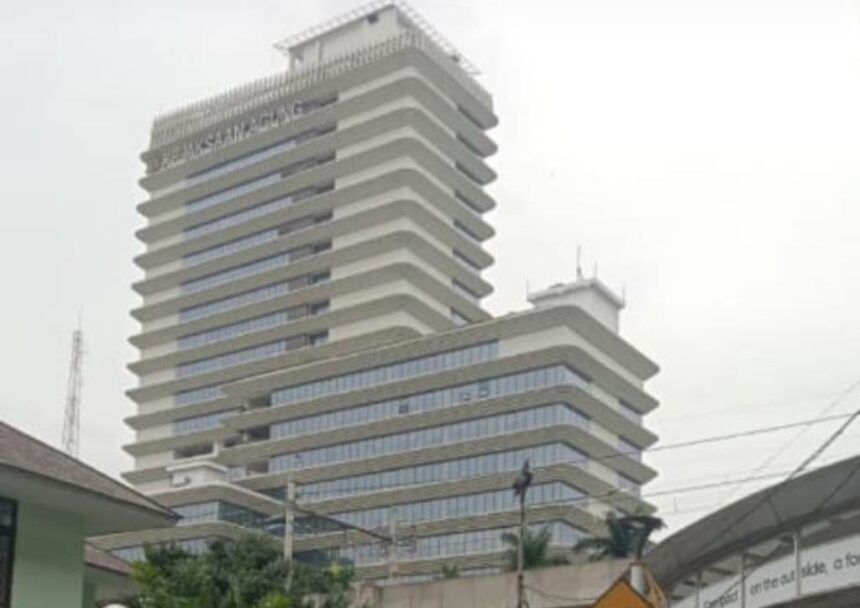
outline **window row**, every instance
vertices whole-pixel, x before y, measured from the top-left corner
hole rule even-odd
[[[266,159],[274,157],[290,150],[300,143],[307,141],[336,129],[336,124],[324,127],[312,129],[277,142],[264,148],[258,149],[191,174],[186,178],[154,192],[152,196],[161,196],[190,186],[195,185]]]
[[[322,313],[328,310],[328,300],[304,304],[280,311],[231,324],[222,326],[209,330],[181,337],[178,341],[178,350],[184,350],[235,338],[244,335],[280,326],[295,320]]]
[[[271,428],[271,438],[278,438],[295,436],[370,423],[379,420],[451,407],[477,400],[488,399],[550,387],[568,384],[584,387],[588,385],[588,380],[564,365],[554,365],[425,392],[403,396],[387,400],[290,420],[274,424]]]
[[[177,525],[184,526],[203,523],[226,522],[246,527],[253,528],[260,526],[267,516],[262,513],[224,501],[208,501],[210,502],[197,503],[171,507],[181,518]]]
[[[173,424],[173,431],[174,435],[183,435],[210,430],[219,427],[224,419],[235,415],[235,412],[231,410],[177,420]]]
[[[327,331],[294,336],[281,340],[231,352],[224,354],[183,364],[177,367],[177,377],[186,378],[227,368],[262,359],[275,357],[295,349],[310,345],[317,345],[325,342],[327,337]]]
[[[190,175],[188,179],[188,184],[195,184],[230,172],[234,170],[248,166],[262,160],[276,156],[281,153],[291,150],[295,147],[299,136],[294,135],[269,146],[212,166],[199,172]]]
[[[195,539],[191,539],[171,541],[170,545],[184,550],[194,555],[199,555],[208,551],[211,540],[207,538],[199,538]],[[115,549],[111,551],[112,554],[128,562],[132,562],[145,561],[145,548],[141,545],[136,545],[128,547]]]
[[[293,205],[293,195],[287,195],[270,200],[240,211],[219,217],[210,221],[192,226],[183,231],[183,240],[189,240],[218,231],[227,227],[243,223],[250,220],[267,215],[276,211]]]
[[[331,241],[323,241],[317,243],[306,245],[289,251],[259,259],[220,271],[195,279],[183,282],[181,286],[183,293],[195,293],[224,284],[229,283],[287,265],[300,259],[326,251],[331,249]]]
[[[345,523],[369,529],[387,527],[392,518],[399,523],[413,523],[466,517],[517,510],[519,506],[519,500],[508,487],[500,490],[401,504],[391,507],[383,507],[332,514],[329,516]],[[580,490],[559,482],[532,485],[528,490],[526,497],[526,505],[539,505],[576,502],[578,506],[585,507],[587,503],[585,494]]]
[[[510,547],[503,539],[504,534],[515,532],[516,528],[495,528],[490,529],[432,536],[418,538],[412,546],[400,551],[399,556],[403,561],[432,559],[466,555],[500,552]],[[333,549],[333,556],[353,562],[357,567],[383,562],[386,558],[384,547],[378,543]],[[584,531],[564,522],[557,521],[547,524],[534,524],[529,528],[536,530],[548,525],[551,533],[551,544],[555,546],[571,547],[587,535]]]
[[[186,202],[184,206],[187,213],[195,212],[204,209],[218,205],[224,202],[261,189],[277,183],[283,179],[280,171],[276,171],[271,173],[240,183],[208,195]]]
[[[263,231],[258,232],[223,243],[208,248],[184,255],[182,261],[184,267],[190,267],[198,265],[214,259],[253,247],[260,244],[276,240],[280,237],[278,229],[268,229]]]
[[[183,364],[177,367],[177,377],[186,378],[234,366],[253,361],[277,356],[287,351],[287,340],[282,340],[268,343],[196,361]]]
[[[187,390],[174,394],[173,402],[175,406],[185,406],[214,400],[223,397],[224,394],[220,385],[213,385]]]
[[[271,284],[224,298],[180,310],[179,315],[179,322],[188,322],[272,299],[289,293],[297,289],[329,280],[331,275],[327,270],[297,277],[286,281]]]
[[[331,153],[322,156],[301,160],[281,170],[248,180],[202,197],[185,202],[185,211],[189,213],[212,207],[280,182],[292,176],[309,169],[332,161],[336,157]]]
[[[338,444],[292,453],[276,455],[270,459],[269,473],[274,473],[328,465],[334,463],[348,461],[354,462],[394,454],[465,442],[542,427],[564,425],[572,426],[589,430],[589,419],[567,404],[553,404],[450,424]]]
[[[585,454],[563,443],[548,444],[426,464],[306,484],[301,487],[301,499],[309,501],[327,500],[338,497],[422,484],[442,482],[519,470],[526,459],[530,461],[532,468],[562,463],[575,464],[581,467],[587,467],[588,460]],[[272,495],[278,495],[276,490]]]
[[[396,363],[315,381],[300,384],[275,391],[272,395],[272,405],[280,405],[309,400],[356,390],[388,382],[403,380],[419,376],[458,368],[494,360],[498,355],[498,342],[488,342],[450,351],[416,358]]]
[[[326,182],[260,203],[248,208],[221,216],[205,222],[194,225],[184,230],[183,239],[188,240],[208,234],[261,217],[268,215],[282,209],[298,203],[308,198],[334,189],[334,182]]]
[[[190,267],[265,243],[270,242],[296,231],[323,223],[332,220],[331,211],[320,214],[305,216],[283,224],[275,228],[264,230],[201,250],[183,256],[183,263],[185,267]]]

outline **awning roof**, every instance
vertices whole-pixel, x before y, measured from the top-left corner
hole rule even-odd
[[[832,464],[794,478],[787,482],[763,489],[703,518],[659,543],[646,557],[646,561],[657,579],[664,588],[669,589],[682,580],[730,555],[735,554],[760,542],[794,531],[803,526],[860,508],[860,456]]]

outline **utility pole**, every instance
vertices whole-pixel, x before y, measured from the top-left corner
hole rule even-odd
[[[392,537],[386,534],[351,524],[301,506],[297,502],[297,484],[290,479],[287,483],[285,490],[284,510],[282,515],[273,516],[266,519],[266,526],[279,526],[283,524],[282,540],[283,544],[283,555],[285,560],[292,560],[295,534],[295,519],[298,514],[325,521],[338,526],[345,531],[354,531],[363,535],[371,537],[387,545],[394,544]]]
[[[71,357],[67,383],[67,389],[62,436],[62,443],[64,451],[72,457],[77,458],[79,453],[80,413],[82,382],[82,366],[84,350],[83,332],[79,321],[78,328],[72,333],[72,342]]]
[[[294,524],[295,513],[296,485],[294,481],[288,480],[286,488],[286,493],[284,506],[283,553],[285,561],[291,561],[293,554]]]
[[[520,510],[520,526],[518,538],[517,557],[517,608],[528,608],[528,602],[525,596],[524,567],[524,540],[526,529],[526,497],[527,491],[532,481],[533,475],[530,469],[529,461],[528,459],[523,462],[521,471],[513,485],[514,495],[519,498]]]
[[[396,578],[399,571],[399,550],[397,534],[398,523],[397,520],[397,511],[396,507],[391,507],[389,514],[389,535],[390,541],[387,550],[388,571],[390,579]]]

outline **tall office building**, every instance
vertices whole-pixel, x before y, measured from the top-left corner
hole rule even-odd
[[[127,480],[185,517],[178,529],[103,538],[100,543],[126,557],[139,556],[142,543],[176,541],[197,550],[213,537],[233,536],[283,513],[286,486],[295,483],[299,508],[293,551],[302,558],[352,558],[368,578],[386,577],[394,560],[400,576],[430,577],[448,562],[474,572],[498,567],[502,533],[518,521],[509,485],[526,458],[536,472],[529,498],[531,523],[550,526],[559,548],[598,530],[608,509],[648,510],[638,491],[655,473],[641,462],[641,450],[657,439],[642,426],[642,416],[658,405],[643,389],[658,368],[618,335],[618,316],[623,303],[596,278],[553,287],[532,296],[533,309],[494,320],[480,305],[492,288],[480,275],[493,261],[482,245],[494,232],[482,216],[495,205],[483,188],[495,178],[485,160],[496,148],[484,132],[496,124],[490,95],[476,82],[471,64],[406,5],[390,1],[367,7],[276,45],[288,55],[290,69],[156,119],[142,184],[151,196],[138,207],[147,224],[137,234],[147,248],[136,260],[145,277],[133,286],[144,301],[133,313],[142,330],[131,339],[141,356],[131,367],[140,384],[129,392],[139,411],[128,420],[137,440],[125,448],[136,460]],[[397,551],[362,530],[398,535]],[[346,533],[335,521],[356,527]]]

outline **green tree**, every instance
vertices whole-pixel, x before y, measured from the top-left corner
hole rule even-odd
[[[596,561],[611,559],[641,558],[649,536],[654,530],[662,528],[664,524],[660,519],[652,516],[641,514],[619,517],[611,512],[607,515],[605,522],[607,530],[607,537],[591,537],[580,540],[574,547],[575,553],[587,553],[590,561]]]
[[[454,579],[460,577],[459,567],[455,564],[444,564],[441,569],[441,574],[444,579]]]
[[[314,595],[322,597],[323,608],[346,608],[349,604],[354,576],[352,565],[334,564],[326,570],[293,561],[288,562],[282,558],[279,546],[273,538],[260,534],[248,534],[237,540],[219,540],[212,543],[206,553],[197,556],[172,546],[146,549],[146,560],[132,565],[132,577],[141,589],[137,604],[141,608],[301,608],[310,605],[309,598]]]
[[[569,561],[563,557],[550,555],[550,549],[552,537],[550,526],[541,527],[537,532],[527,528],[523,537],[523,569],[530,569],[563,564]],[[502,540],[508,547],[505,551],[503,558],[506,567],[510,570],[517,570],[519,534],[507,532],[502,535]]]

